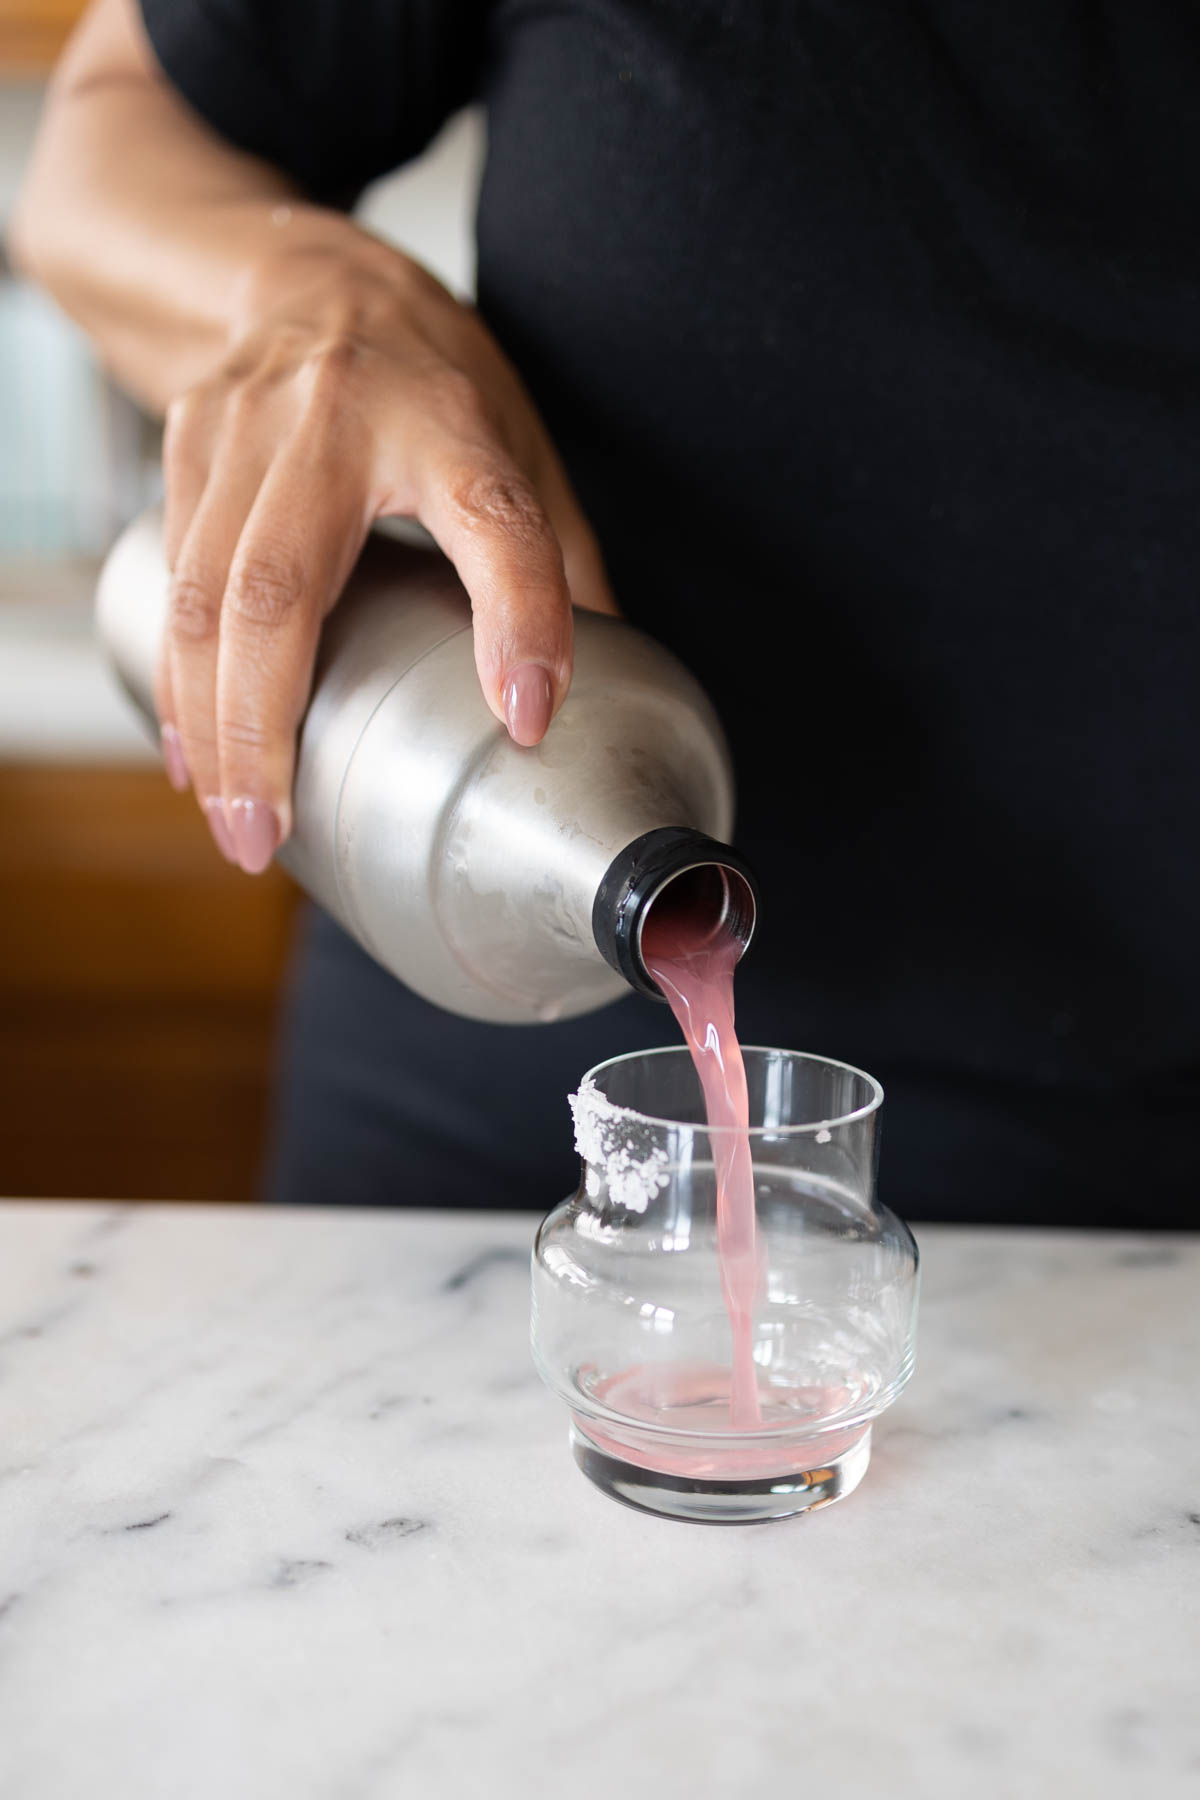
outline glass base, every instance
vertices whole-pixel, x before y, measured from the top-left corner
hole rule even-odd
[[[570,1440],[575,1461],[586,1476],[607,1495],[633,1508],[661,1516],[709,1524],[746,1524],[784,1518],[828,1505],[850,1494],[862,1480],[870,1461],[871,1433],[869,1427],[851,1446],[819,1467],[763,1477],[722,1480],[667,1473],[623,1460],[592,1443],[576,1420],[570,1427]]]

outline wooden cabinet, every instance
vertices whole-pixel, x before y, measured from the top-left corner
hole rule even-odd
[[[84,9],[85,0],[0,0],[0,74],[36,74],[44,72],[51,66],[69,33]]]
[[[280,987],[295,914],[296,892],[281,871],[250,879],[219,860],[193,801],[173,794],[157,768],[24,765],[0,764],[0,1194],[232,1200],[253,1197],[262,1148]]]

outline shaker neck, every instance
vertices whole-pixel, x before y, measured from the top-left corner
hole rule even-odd
[[[614,858],[597,890],[592,912],[592,932],[601,955],[636,991],[662,1001],[663,994],[646,967],[642,944],[643,929],[652,909],[660,919],[665,908],[687,926],[687,933],[699,943],[732,936],[743,954],[754,933],[760,892],[754,874],[744,859],[729,846],[695,829],[663,826],[639,836]]]

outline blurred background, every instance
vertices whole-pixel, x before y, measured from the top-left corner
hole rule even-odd
[[[241,1200],[254,1197],[268,1119],[267,1089],[297,896],[280,870],[249,879],[220,861],[192,800],[171,793],[153,753],[109,677],[91,635],[91,601],[100,558],[122,525],[159,494],[159,430],[106,377],[81,334],[43,296],[13,276],[4,252],[4,230],[30,149],[48,72],[82,5],[72,0],[0,0],[0,1195]],[[473,291],[472,221],[484,143],[479,116],[467,113],[451,124],[420,163],[369,190],[358,213],[382,235],[402,243],[462,295]]]

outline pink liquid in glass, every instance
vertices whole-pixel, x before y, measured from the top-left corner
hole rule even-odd
[[[832,1432],[825,1422],[839,1414],[852,1412],[857,1395],[845,1386],[825,1385],[767,1389],[759,1433],[738,1448],[689,1434],[711,1433],[715,1439],[728,1432],[731,1421],[729,1370],[714,1366],[684,1364],[673,1366],[639,1365],[585,1384],[587,1392],[621,1417],[619,1422],[576,1414],[576,1427],[588,1441],[605,1453],[647,1469],[698,1479],[763,1479],[821,1467],[855,1447],[870,1431],[865,1422]]]
[[[714,1129],[711,1141],[717,1188],[717,1236],[723,1294],[732,1332],[732,1372],[729,1391],[729,1421],[735,1430],[760,1427],[762,1417],[753,1352],[753,1315],[759,1284],[754,1177],[749,1136],[749,1104],[744,1061],[734,1028],[734,970],[743,946],[725,927],[713,924],[711,912],[661,901],[651,908],[643,928],[641,946],[644,965],[667,999],[687,1041],[704,1092],[708,1122]]]

